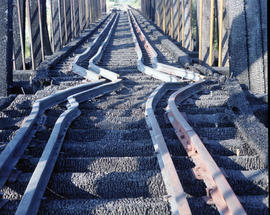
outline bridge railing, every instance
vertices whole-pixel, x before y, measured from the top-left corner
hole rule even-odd
[[[75,38],[79,36],[81,32],[90,27],[90,25],[99,19],[104,11],[106,13],[106,0],[1,0],[0,7],[0,38],[3,38],[0,42],[1,55],[0,58],[0,65],[2,69],[0,73],[0,96],[7,96],[11,91],[13,79],[13,71],[28,70],[37,70],[40,63],[45,60],[45,56],[51,55],[64,47]]]
[[[179,45],[187,51],[193,52],[197,52],[199,61],[203,61],[207,63],[211,66],[213,65],[221,67],[224,66],[228,66],[228,57],[225,52],[228,50],[227,40],[224,36],[226,33],[226,29],[224,32],[223,19],[224,13],[223,0],[217,1],[213,0],[207,1],[197,0],[142,0],[141,8],[144,15],[145,15],[157,24],[163,32],[179,43]]]
[[[200,63],[203,63],[220,70],[225,71],[225,73],[238,78],[243,87],[257,94],[268,94],[268,77],[267,72],[268,64],[267,55],[268,57],[267,24],[267,0],[250,1],[236,0],[141,0],[141,10],[144,15],[151,20],[167,35],[172,39],[191,56]]]
[[[41,61],[45,60],[45,55],[49,55],[60,49],[75,38],[92,23],[96,21],[101,15],[103,5],[105,1],[97,0],[51,0],[47,1],[35,0],[37,1],[26,0],[23,4],[21,0],[16,0],[16,6],[18,13],[18,24],[20,39],[20,47],[15,47],[21,51],[22,65],[15,64],[15,61],[20,61],[19,59],[15,58],[14,65],[14,69],[26,69],[25,60],[25,49],[29,44],[30,48],[31,66],[32,70],[35,70]],[[22,18],[26,18],[26,21],[23,21]]]

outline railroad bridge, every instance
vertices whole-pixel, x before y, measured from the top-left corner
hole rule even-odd
[[[0,214],[180,214],[268,214],[269,207],[268,156],[268,84],[267,0],[259,0],[116,0],[1,0],[0,7]]]

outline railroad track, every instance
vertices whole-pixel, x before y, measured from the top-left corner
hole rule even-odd
[[[84,213],[104,211],[113,211],[117,214],[120,210],[124,213],[144,211],[159,211],[163,213],[169,213],[168,203],[161,198],[166,191],[162,185],[162,179],[160,175],[147,130],[143,121],[143,109],[138,109],[149,94],[160,82],[144,76],[136,70],[137,56],[134,50],[132,37],[130,32],[127,15],[121,15],[120,20],[116,19],[117,27],[108,47],[103,54],[103,58],[97,66],[113,70],[117,68],[117,72],[125,79],[121,82],[125,87],[114,95],[101,97],[96,100],[85,102],[80,105],[81,116],[73,122],[68,130],[58,159],[39,208],[39,213],[57,214],[62,213]],[[37,163],[44,155],[43,148],[47,149],[51,136],[46,131],[41,135],[37,135],[34,141],[38,143],[28,149],[23,157],[18,163],[17,168],[22,172],[13,183],[8,182],[2,190],[4,199],[10,199],[3,208],[8,213],[12,213],[17,210],[17,214],[27,213],[25,204],[31,206],[30,202],[23,204],[22,202],[30,198],[31,192],[27,192],[31,189],[35,181],[34,175],[41,164]],[[63,114],[62,110],[50,111],[50,116],[54,115],[54,121],[59,120],[58,116]],[[119,61],[119,56],[113,52],[118,52],[127,61],[121,61],[121,65],[117,65]],[[27,212],[37,210],[39,202],[29,208]],[[40,198],[44,195],[37,193],[31,196]],[[82,149],[76,152],[75,148]],[[63,107],[64,103],[59,105]],[[25,192],[25,196],[21,195]]]
[[[230,99],[235,93],[242,101],[241,105],[243,106],[243,100],[247,106],[246,100],[239,96],[240,86],[236,83],[232,81],[223,86],[214,82],[209,82],[202,85],[188,85],[184,86],[177,91],[174,86],[166,85],[159,87],[152,95],[149,99],[146,114],[147,118],[151,118],[149,112],[154,114],[164,138],[164,144],[167,145],[185,193],[187,194],[187,198],[192,214],[217,214],[221,213],[236,214],[241,212],[240,208],[228,209],[229,205],[222,207],[214,206],[219,204],[217,196],[224,192],[225,182],[221,183],[222,189],[218,191],[217,186],[210,180],[225,180],[220,176],[223,174],[242,205],[247,214],[268,214],[268,172],[267,163],[265,159],[265,154],[262,149],[258,149],[258,145],[263,143],[255,142],[248,138],[242,127],[244,123],[240,124],[237,118],[247,118],[243,111],[236,116],[233,110],[237,108]],[[254,127],[260,126],[262,132],[257,134],[258,136],[263,135],[264,129],[253,116],[249,116],[258,124]],[[205,149],[209,152],[213,159],[207,164],[208,160]],[[156,139],[158,152],[161,143]],[[196,135],[198,135],[204,146],[200,146],[199,140]],[[221,170],[215,169],[214,161]],[[153,119],[148,119],[151,127]],[[236,207],[236,200],[231,206]],[[233,191],[226,190],[228,193]],[[215,173],[214,177],[210,175]],[[154,100],[153,104],[150,100]],[[231,197],[230,195],[224,196]]]
[[[267,147],[267,132],[265,127],[256,119],[246,98],[243,91],[237,81],[229,80],[224,85],[224,77],[216,75],[213,83],[207,81],[207,90],[200,84],[191,84],[182,88],[170,97],[175,86],[171,84],[165,84],[157,88],[155,92],[149,97],[146,107],[146,116],[153,142],[155,143],[155,149],[158,154],[159,161],[164,168],[164,176],[170,178],[170,175],[175,175],[176,168],[183,187],[176,183],[170,183],[174,189],[170,190],[171,206],[176,211],[184,211],[195,214],[214,214],[219,212],[223,214],[245,214],[244,208],[248,214],[268,214],[268,168],[267,153],[262,149]],[[160,33],[148,23],[137,13],[138,18],[144,28],[155,43]],[[188,195],[189,211],[186,201],[176,198],[183,195],[183,189]],[[175,133],[169,126],[164,124],[164,114],[168,115],[167,120],[172,123]],[[180,150],[175,147],[175,137],[185,146]],[[199,139],[195,140],[193,128],[203,138],[204,145]],[[154,109],[157,104],[157,118],[162,129],[159,128],[154,115]],[[165,156],[168,153],[172,154],[175,169],[171,163],[171,159]],[[191,123],[192,127],[187,124],[185,117]],[[183,108],[178,111],[176,104]],[[157,101],[162,98],[160,105]],[[183,111],[184,118],[179,111]],[[161,129],[164,137],[159,133]],[[162,111],[167,107],[167,112]],[[237,193],[236,197],[233,192]]]
[[[108,17],[92,37],[63,63],[51,69],[51,78],[56,83],[65,82],[64,91],[51,96],[48,104],[46,99],[37,101],[42,105],[46,102],[45,117],[40,117],[33,125],[36,134],[23,136],[31,142],[21,148],[21,154],[14,163],[16,170],[6,176],[7,183],[2,182],[2,208],[3,214],[104,214],[220,214],[263,214],[267,214],[268,207],[267,154],[261,154],[261,147],[250,134],[243,133],[246,118],[259,124],[250,112],[243,108],[233,102],[241,91],[238,84],[232,81],[222,82],[220,78],[203,81],[204,75],[182,68],[174,68],[179,65],[171,54],[160,55],[166,50],[160,44],[153,47],[138,24],[136,11],[126,13],[115,14]],[[230,182],[225,188],[232,187],[229,197],[220,186],[220,183],[209,169],[208,162],[204,163],[197,157],[204,156],[197,142],[188,136],[191,130],[198,133],[210,154],[210,164],[217,164],[216,168],[224,183]],[[178,112],[184,112],[182,119],[186,118],[195,131],[190,127],[187,132],[183,129],[180,134],[178,125],[187,125],[186,120],[178,123]],[[77,80],[75,88],[66,88],[73,84],[73,80]],[[194,156],[189,145],[200,156]],[[93,82],[83,82],[85,78]],[[38,115],[43,116],[42,110]],[[35,113],[34,108],[30,116]],[[16,137],[10,141],[16,141]]]
[[[13,138],[17,130],[19,129],[23,122],[24,118],[28,116],[31,112],[31,107],[34,102],[33,101],[43,98],[52,94],[60,90],[63,90],[75,85],[86,83],[84,78],[72,72],[71,73],[72,63],[76,56],[84,52],[89,46],[97,37],[109,20],[110,15],[102,18],[99,23],[95,23],[92,28],[88,30],[90,35],[88,39],[71,53],[70,52],[69,56],[50,68],[49,73],[49,78],[52,85],[48,86],[43,90],[39,90],[35,95],[28,94],[24,95],[19,94],[8,106],[0,111],[1,121],[1,126],[0,130],[1,134],[0,140],[1,144],[1,151],[5,148],[6,144]]]

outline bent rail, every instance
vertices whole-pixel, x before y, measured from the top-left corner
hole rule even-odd
[[[105,80],[102,80],[95,82],[81,85],[64,90],[57,93],[38,100],[33,104],[31,113],[26,119],[23,124],[21,128],[17,131],[15,136],[7,145],[0,155],[0,187],[2,187],[6,182],[12,170],[15,166],[19,160],[30,141],[33,135],[34,135],[39,124],[41,124],[41,119],[43,114],[47,109],[56,105],[66,100],[69,96],[79,92],[90,88],[95,87],[105,82]]]
[[[140,29],[133,26],[132,21],[132,15],[128,9],[128,15],[131,31],[134,43],[135,43],[135,50],[137,54],[138,58],[137,67],[139,71],[144,73],[150,76],[165,82],[178,82],[181,80],[177,78],[177,77],[160,72],[154,69],[143,64],[143,57],[142,52],[137,39],[134,28],[135,29],[139,31],[137,32],[140,32]],[[136,26],[136,23],[133,24]]]
[[[170,195],[169,202],[172,210],[172,214],[177,215],[177,214],[182,215],[187,215],[192,214],[186,198],[186,195],[181,184],[171,157],[166,144],[160,128],[154,113],[154,110],[158,102],[163,95],[171,88],[173,84],[166,83],[161,85],[157,88],[154,91],[147,100],[146,105],[145,115],[147,124],[149,128],[150,132],[155,151],[157,154],[158,161],[161,171],[162,177],[164,181],[168,195]]]
[[[78,65],[79,62],[87,59],[87,57],[92,51],[94,47],[96,47],[103,37],[108,30],[115,21],[117,19],[117,15],[113,15],[109,21],[104,28],[98,35],[88,48],[82,53],[76,56],[73,62],[72,63],[72,71],[77,74],[91,81],[95,81],[100,79],[102,75],[101,75],[97,73],[97,70],[93,70],[90,68],[86,69]],[[115,80],[117,79],[112,79]]]
[[[195,81],[199,81],[205,78],[206,77],[195,72],[185,69],[172,66],[158,62],[157,55],[157,53],[152,46],[145,35],[144,34],[136,18],[131,9],[131,14],[134,21],[135,28],[139,30],[136,32],[140,32],[140,37],[144,44],[145,49],[148,51],[151,58],[151,62],[153,66],[153,68],[159,71],[164,73],[182,78],[189,80]]]
[[[195,83],[182,88],[176,92],[171,95],[168,102],[167,111],[168,117],[170,121],[176,132],[178,138],[184,147],[187,153],[193,160],[195,164],[195,168],[193,170],[194,174],[198,179],[202,179],[206,184],[209,196],[217,207],[221,215],[222,214],[247,214],[227,181],[220,168],[219,168],[210,154],[207,150],[197,134],[184,118],[177,108],[176,103],[180,103],[187,98],[200,91],[204,89],[202,87],[206,81],[200,81],[197,83]]]
[[[107,46],[109,42],[113,32],[116,26],[116,24],[119,18],[119,14],[118,14],[114,21],[110,30],[106,38],[101,45],[98,50],[96,54],[89,60],[89,64],[88,69],[92,70],[93,71],[97,74],[112,81],[116,81],[119,77],[119,74],[117,74],[108,70],[95,65],[101,58],[103,53]]]
[[[75,94],[68,97],[68,103],[67,105],[68,109],[63,113],[59,117],[56,122],[52,132],[43,152],[39,161],[30,180],[18,207],[16,213],[18,215],[37,214],[39,207],[41,199],[45,191],[54,167],[61,148],[67,130],[72,121],[80,115],[80,110],[78,109],[79,103],[89,100],[91,98],[99,96],[112,91],[118,88],[120,80],[119,80],[98,86]]]

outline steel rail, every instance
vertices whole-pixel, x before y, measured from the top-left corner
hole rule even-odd
[[[88,52],[91,52],[91,50],[94,46],[98,44],[98,43],[101,39],[102,36],[108,29],[112,24],[114,19],[116,16],[117,15],[113,15],[110,19],[109,21],[102,30],[97,36],[88,48],[82,53],[76,56],[73,62],[76,63],[80,62],[78,61],[82,61],[88,58],[85,56],[90,53]]]
[[[145,35],[142,30],[138,23],[138,22],[132,11],[133,10],[130,10],[132,18],[132,19],[134,23],[135,28],[138,29],[139,33],[140,32],[139,38],[140,36],[140,38],[144,44],[144,46],[146,50],[149,54],[151,61],[152,64],[155,69],[157,66],[158,61],[157,57],[158,55],[154,48],[153,48]]]
[[[144,34],[137,20],[132,11],[131,12],[132,16],[135,23],[136,29],[138,26],[141,36],[140,38],[146,43],[144,44],[146,51],[147,49],[149,53],[151,58],[151,62],[153,66],[153,68],[161,72],[166,73],[170,75],[176,76],[182,78],[189,80],[195,81],[199,81],[205,78],[205,76],[199,74],[187,69],[179,68],[165,64],[158,62],[157,56],[158,56],[157,52],[154,49],[150,43],[147,38]]]
[[[15,214],[18,215],[26,215],[30,214],[33,215],[38,213],[39,206],[43,195],[45,191],[51,175],[53,171],[55,164],[61,149],[66,132],[73,120],[79,116],[81,112],[78,108],[79,104],[97,96],[103,95],[119,88],[119,83],[122,79],[118,79],[117,81],[112,82],[76,93],[68,97],[67,110],[60,115],[56,122],[52,132],[40,158],[38,163],[33,173],[21,200]]]
[[[93,81],[99,80],[101,77],[102,76],[93,71],[89,69],[86,69],[78,65],[79,62],[85,60],[89,54],[93,49],[93,48],[97,46],[97,45],[100,41],[105,33],[109,28],[112,24],[116,16],[117,15],[115,15],[111,17],[111,18],[104,28],[98,35],[91,44],[84,52],[80,54],[75,57],[73,62],[72,63],[72,72],[73,72],[79,75],[88,80]]]
[[[186,196],[178,176],[176,170],[169,152],[165,141],[158,123],[154,113],[155,108],[158,102],[165,93],[174,86],[180,86],[176,83],[172,84],[173,83],[164,83],[154,90],[155,91],[151,94],[146,103],[145,116],[156,154],[157,154],[158,161],[161,171],[162,176],[167,192],[170,197],[168,199],[171,207],[171,211],[173,215],[180,215],[184,214],[186,215],[191,214],[191,211],[187,201]]]
[[[195,164],[195,168],[193,168],[194,175],[199,179],[203,180],[207,188],[207,192],[208,196],[214,203],[221,214],[229,215],[233,214],[242,215],[247,214],[227,181],[220,168],[219,168],[199,137],[193,129],[188,123],[178,109],[176,103],[178,104],[199,91],[203,90],[203,86],[207,81],[201,81],[196,83],[189,85],[179,90],[171,95],[168,102],[167,110],[167,114],[170,121],[176,132],[178,138],[184,147],[189,157],[191,157]]]
[[[52,107],[66,100],[69,96],[82,91],[86,90],[90,88],[95,87],[105,82],[105,80],[98,80],[100,81],[80,85],[61,91],[57,93],[38,100],[33,104],[31,113],[25,120],[20,129],[16,133],[14,137],[7,145],[0,155],[0,189],[5,184],[11,172],[14,168],[34,135],[38,126],[42,123],[42,118],[43,114],[47,109]]]
[[[137,67],[139,71],[148,75],[152,77],[160,80],[166,82],[178,82],[180,81],[177,77],[166,74],[153,69],[153,68],[147,66],[143,64],[143,57],[142,52],[137,39],[134,28],[135,29],[137,29],[133,26],[131,18],[130,10],[128,10],[128,17],[131,31],[134,43],[135,43],[135,50],[138,56]]]
[[[93,71],[99,75],[112,81],[115,81],[120,77],[119,74],[113,72],[106,69],[100,67],[95,64],[102,58],[103,53],[107,46],[110,40],[114,30],[116,26],[116,24],[119,18],[119,14],[118,14],[114,21],[110,30],[108,33],[106,38],[100,46],[97,52],[96,53],[89,61],[88,69]]]

